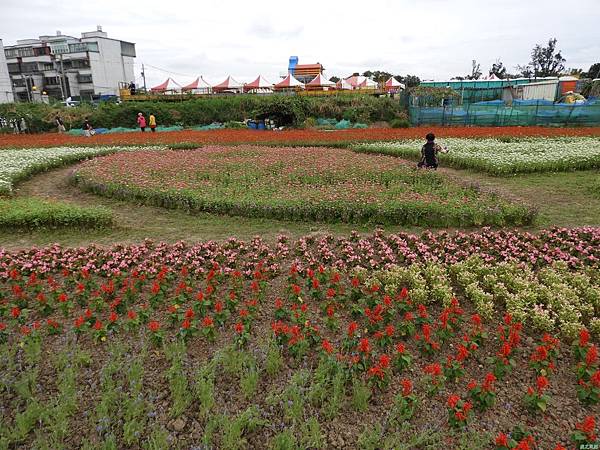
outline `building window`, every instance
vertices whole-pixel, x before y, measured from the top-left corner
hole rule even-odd
[[[22,79],[14,79],[13,82],[13,86],[16,87],[25,87],[25,80],[21,78]]]
[[[44,77],[44,85],[55,86],[60,84],[59,77]]]
[[[6,58],[14,58],[17,56],[17,52],[16,49],[5,49],[5,54]]]
[[[33,48],[29,47],[25,48],[21,48],[17,50],[17,56],[22,57],[27,57],[34,56],[34,53]]]
[[[20,72],[19,65],[20,64],[14,63],[9,63],[8,65],[7,63],[9,73],[18,73]]]
[[[52,63],[44,63],[43,66],[43,70],[47,71],[54,70],[54,64]]]
[[[21,64],[21,68],[22,72],[28,73],[29,72],[35,72],[39,71],[39,66],[37,62],[26,62],[28,63],[23,63]]]
[[[91,74],[78,74],[77,79],[79,83],[91,83],[93,82]]]
[[[76,69],[85,68],[89,68],[90,65],[88,60],[86,59],[79,59],[77,60],[71,60],[71,68]]]
[[[34,55],[36,56],[40,56],[49,55],[50,53],[50,48],[45,46],[43,47],[39,47],[33,48]]]
[[[87,50],[91,52],[99,52],[98,42],[87,42]]]
[[[135,44],[121,41],[121,52],[122,56],[125,56],[136,57],[135,48]]]

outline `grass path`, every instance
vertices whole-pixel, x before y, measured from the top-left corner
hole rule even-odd
[[[71,246],[78,246],[93,243],[104,245],[119,243],[138,242],[148,238],[158,241],[173,242],[179,240],[195,241],[212,239],[221,240],[231,236],[248,239],[258,235],[270,241],[282,233],[295,237],[312,233],[330,232],[336,234],[347,234],[352,230],[368,233],[374,230],[374,226],[285,222],[266,219],[220,216],[209,214],[190,215],[182,211],[135,205],[127,202],[104,198],[83,192],[68,183],[72,167],[65,167],[37,175],[17,185],[16,195],[55,199],[86,206],[104,206],[112,210],[115,216],[116,227],[110,229],[88,230],[41,230],[29,232],[7,232],[0,234],[0,246],[12,249],[54,243]],[[600,171],[585,171],[550,174],[526,174],[506,178],[492,177],[470,171],[441,168],[441,172],[461,180],[478,184],[484,189],[493,189],[514,200],[536,205],[539,209],[539,221],[533,229],[555,226],[600,225],[600,197],[594,197],[589,188],[592,182],[600,177]],[[394,226],[384,228],[389,232],[408,229]],[[411,228],[407,230],[418,232],[423,229]]]

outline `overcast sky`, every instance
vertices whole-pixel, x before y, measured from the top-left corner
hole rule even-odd
[[[18,40],[57,32],[79,37],[82,31],[93,31],[98,24],[113,38],[136,42],[136,77],[142,62],[148,65],[146,70],[148,85],[160,83],[169,75],[183,85],[201,74],[210,82],[221,82],[229,73],[241,82],[249,81],[260,73],[273,82],[287,69],[289,55],[297,55],[301,63],[323,63],[328,76],[345,76],[367,70],[385,70],[397,74],[415,74],[424,79],[441,80],[471,72],[471,59],[477,59],[485,73],[498,57],[512,71],[517,64],[527,63],[533,46],[555,36],[569,67],[588,69],[592,63],[600,61],[600,0],[579,0],[572,2],[561,0],[362,0],[299,2],[291,0],[230,1],[152,0],[141,1],[105,0],[98,2],[82,0],[0,0],[0,37],[7,46]]]

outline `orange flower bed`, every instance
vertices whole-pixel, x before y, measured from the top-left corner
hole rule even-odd
[[[49,133],[32,135],[0,135],[0,148],[15,147],[38,147],[72,145],[101,145],[172,144],[186,142],[205,144],[267,143],[281,144],[300,143],[304,144],[339,143],[358,141],[389,140],[422,138],[427,132],[433,132],[442,137],[452,137],[473,138],[502,136],[521,137],[588,136],[600,136],[600,127],[574,128],[510,127],[419,127],[403,129],[377,128],[329,131],[311,130],[290,130],[277,132],[246,130],[176,131],[151,134],[138,132],[97,135],[89,138],[64,134]]]

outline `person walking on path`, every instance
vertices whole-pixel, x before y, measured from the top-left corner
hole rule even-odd
[[[151,130],[151,132],[155,132],[157,124],[156,123],[156,119],[154,115],[152,114],[150,114],[149,119],[149,126]]]
[[[432,133],[428,133],[426,136],[427,143],[423,146],[421,150],[421,159],[418,164],[419,169],[423,167],[430,169],[437,169],[438,163],[437,154],[441,152],[442,153],[448,152],[446,147],[443,148],[439,145],[435,143],[435,135]]]
[[[85,119],[82,129],[83,127],[84,135],[87,137],[89,137],[96,133],[94,131],[94,130],[87,117]]]
[[[146,120],[142,113],[138,113],[137,122],[142,132],[145,132],[146,124]]]
[[[57,114],[55,117],[55,123],[57,127],[58,133],[63,133],[65,132],[65,128],[64,123],[61,117]]]

